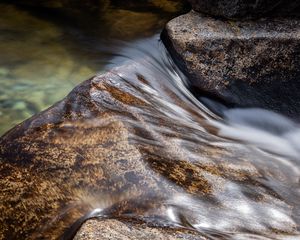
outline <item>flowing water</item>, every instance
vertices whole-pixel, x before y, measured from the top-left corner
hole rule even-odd
[[[106,87],[115,87],[124,94],[129,94],[146,102],[146,105],[125,104],[118,98],[106,91],[96,89],[90,92],[90,96],[99,108],[116,112],[115,120],[95,119],[93,125],[107,127],[113,122],[119,120],[130,130],[128,140],[137,147],[142,154],[141,160],[136,163],[147,167],[148,171],[160,179],[161,188],[151,193],[152,202],[159,200],[159,210],[150,207],[143,217],[156,218],[154,221],[160,225],[166,224],[191,229],[208,239],[300,239],[300,124],[281,115],[262,109],[231,109],[213,100],[203,97],[195,98],[187,88],[186,77],[175,65],[169,57],[158,36],[145,39],[132,41],[126,44],[119,41],[107,43],[105,47],[100,46],[102,54],[110,56],[109,64],[105,64],[106,69],[124,65],[131,66],[131,73],[122,74],[122,67],[117,67],[114,74],[118,75],[120,81],[110,80]],[[109,215],[104,209],[118,201],[98,198],[97,207],[80,221],[96,216],[100,218]],[[100,81],[96,76],[95,85]],[[123,199],[129,197],[124,193],[119,193],[125,195]],[[112,182],[120,180],[111,178]]]
[[[118,50],[118,56],[110,60],[117,65],[123,64],[135,65],[136,72],[132,77],[125,74],[121,76],[125,84],[117,85],[125,92],[129,92],[150,102],[158,112],[156,117],[164,119],[168,124],[158,124],[158,120],[145,109],[141,109],[142,120],[138,121],[122,117],[122,121],[126,122],[130,125],[139,125],[144,121],[151,137],[137,134],[133,134],[130,139],[138,145],[142,144],[154,146],[158,146],[159,155],[158,162],[162,162],[170,167],[177,164],[183,168],[185,163],[191,164],[191,171],[197,175],[197,166],[201,169],[197,177],[190,176],[190,184],[194,181],[197,187],[197,178],[204,180],[206,186],[201,194],[190,194],[182,189],[165,200],[166,210],[160,215],[172,223],[193,229],[209,239],[299,239],[300,221],[300,124],[281,115],[267,110],[255,108],[247,109],[230,109],[219,103],[205,97],[197,99],[191,94],[186,86],[186,77],[174,64],[157,36],[156,37],[127,44]],[[162,171],[161,175],[172,181],[171,185],[180,180],[172,178]],[[181,188],[186,189],[192,186],[183,184]],[[142,80],[138,80],[137,76],[142,76]],[[197,188],[203,188],[200,183]],[[108,69],[113,68],[113,63]],[[141,128],[146,128],[143,123]],[[154,165],[153,170],[158,166]],[[96,214],[101,216],[101,212]]]

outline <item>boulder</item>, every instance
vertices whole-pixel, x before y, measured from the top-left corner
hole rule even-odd
[[[168,66],[168,71],[163,72],[155,60],[149,64],[144,59],[139,63],[131,63],[114,69],[84,82],[75,88],[67,97],[47,110],[36,115],[12,129],[0,138],[0,239],[57,239],[62,236],[70,240],[83,224],[75,239],[85,239],[100,236],[104,238],[114,237],[130,234],[130,239],[148,239],[152,236],[164,239],[210,239],[216,236],[225,237],[232,236],[238,239],[263,235],[276,238],[282,233],[286,235],[299,233],[299,173],[293,164],[289,165],[273,156],[238,143],[218,137],[208,114],[204,114],[193,102],[187,101],[170,80],[175,78],[176,73],[171,71],[173,65]],[[91,221],[85,221],[91,218],[98,218],[104,222]]]
[[[226,0],[188,0],[191,4],[193,9],[200,12],[219,17],[239,19],[242,18],[253,18],[269,16],[300,16],[300,0],[289,0],[285,1],[279,0],[258,0],[254,1],[244,0],[234,0],[230,1]]]
[[[273,110],[295,118],[300,119],[300,83],[299,79],[300,73],[300,21],[295,19],[270,18],[253,21],[226,21],[205,16],[192,11],[190,13],[180,16],[172,20],[167,24],[162,36],[163,41],[177,64],[188,76],[189,88],[198,96],[209,96],[233,106],[248,107],[259,107]]]

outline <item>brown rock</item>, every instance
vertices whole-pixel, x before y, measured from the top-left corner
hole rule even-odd
[[[188,183],[183,172],[193,167],[190,163],[179,162],[166,169],[165,165],[173,155],[180,156],[178,147],[173,145],[154,131],[151,126],[147,126],[143,115],[136,109],[141,109],[154,115],[152,121],[172,126],[171,122],[145,100],[141,98],[137,91],[135,96],[133,89],[128,87],[118,75],[139,79],[135,74],[136,70],[136,65],[128,65],[86,81],[78,86],[63,100],[49,109],[35,116],[16,127],[0,138],[0,212],[0,239],[37,239],[35,238],[58,239],[78,219],[96,208],[107,208],[106,215],[111,216],[120,216],[129,211],[135,215],[146,217],[155,215],[165,217],[162,200],[174,194]],[[193,179],[195,187],[191,187],[188,192],[201,195],[209,192],[210,186],[203,177]],[[132,134],[142,138],[149,138],[160,142],[161,146],[147,146],[132,139]],[[166,145],[166,152],[156,156],[162,145]],[[136,126],[131,125],[129,121],[136,121]],[[176,179],[176,185],[170,182]],[[212,150],[207,147],[206,151]],[[171,135],[170,139],[175,137]]]
[[[52,107],[19,125],[0,138],[0,239],[57,239],[62,235],[69,240],[78,229],[79,224],[92,217],[119,219],[100,222],[87,222],[78,234],[77,239],[114,236],[118,236],[131,233],[130,238],[166,237],[166,239],[201,239],[202,236],[210,238],[215,236],[228,237],[227,232],[241,234],[255,233],[276,238],[277,234],[298,234],[299,225],[297,218],[299,211],[297,196],[299,176],[280,161],[270,155],[265,155],[241,145],[221,138],[210,133],[209,122],[203,118],[203,114],[177,92],[170,91],[172,85],[160,70],[152,71],[147,70],[145,62],[116,68],[109,72],[86,81],[78,86],[63,100]],[[96,209],[100,209],[99,215],[88,214]],[[134,219],[139,223],[131,223]],[[186,232],[188,228],[194,232]],[[278,215],[284,218],[278,220]]]
[[[126,240],[180,240],[184,239],[187,240],[204,240],[205,238],[200,236],[196,233],[192,231],[166,228],[160,228],[150,227],[144,223],[136,222],[138,221],[127,220],[123,221],[117,220],[88,220],[79,231],[73,240],[87,240],[98,239],[109,240],[113,239]]]
[[[167,25],[162,37],[165,44],[179,66],[189,77],[189,84],[196,94],[212,96],[232,104],[244,107],[259,107],[271,109],[299,119],[300,113],[300,84],[299,80],[300,72],[300,21],[289,19],[262,19],[255,21],[224,21],[204,16],[192,11],[191,12],[171,20]]]

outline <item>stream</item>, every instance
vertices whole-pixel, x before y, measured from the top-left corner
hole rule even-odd
[[[112,123],[121,122],[128,130],[128,142],[139,150],[141,156],[138,162],[159,180],[161,187],[150,194],[148,186],[138,185],[154,204],[158,200],[159,207],[149,208],[142,217],[135,213],[123,214],[152,221],[159,225],[178,226],[195,231],[207,239],[267,239],[300,239],[300,124],[280,114],[259,108],[230,108],[222,103],[203,96],[195,96],[189,91],[185,75],[176,66],[161,42],[158,32],[170,15],[166,14],[165,20],[151,28],[151,33],[141,36],[141,30],[124,40],[113,38],[99,41],[93,48],[77,49],[78,45],[53,30],[46,31],[47,27],[42,27],[44,32],[36,32],[37,36],[46,34],[54,39],[47,43],[42,39],[23,52],[32,58],[31,63],[19,59],[18,55],[23,45],[12,51],[3,52],[11,58],[0,58],[0,79],[2,86],[0,96],[0,134],[5,132],[15,124],[44,109],[61,99],[77,84],[98,72],[100,77],[103,72],[114,70],[119,80],[109,80],[105,86],[115,88],[123,94],[129,94],[146,103],[138,105],[123,102],[115,95],[106,90],[101,91],[97,89],[90,92],[90,96],[99,109],[115,113],[113,118],[103,119],[89,116],[88,121],[100,128],[109,127]],[[111,205],[117,203],[116,199],[107,200],[103,205],[99,197],[99,202],[79,223],[93,217],[103,218],[110,215],[105,210],[107,202]],[[6,33],[0,35],[0,49],[6,49],[4,42],[14,36],[17,32],[4,30],[3,22],[0,26],[0,32]],[[54,47],[44,59],[45,52],[38,52],[36,46],[44,45]],[[122,75],[122,66],[132,66],[132,73]],[[0,8],[8,11],[21,11],[12,6],[3,4]],[[111,183],[122,181],[107,169],[107,176],[112,176]],[[32,18],[27,11],[22,10],[21,21]],[[126,193],[120,192],[127,198],[134,189],[129,186]],[[63,39],[64,45],[71,49],[67,50],[55,41]],[[75,51],[82,51],[86,58],[76,56]],[[53,129],[57,137],[65,132]],[[25,36],[28,41],[32,42],[32,36]],[[57,55],[58,51],[66,57],[58,60],[62,55]],[[51,24],[51,28],[56,29],[57,25]],[[100,53],[93,55],[93,50]],[[78,223],[73,230],[78,230]],[[41,123],[41,128],[47,124]],[[65,209],[69,209],[67,203]]]

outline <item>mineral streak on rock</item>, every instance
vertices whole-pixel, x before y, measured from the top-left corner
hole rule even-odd
[[[103,209],[105,217],[120,219],[84,225],[75,239],[85,239],[85,235],[106,237],[119,235],[116,229],[123,228],[126,235],[129,227],[134,225],[132,233],[136,239],[142,239],[141,234],[148,240],[152,236],[163,236],[170,239],[201,239],[205,232],[205,223],[210,232],[233,232],[243,228],[255,233],[274,234],[279,232],[297,233],[297,223],[291,210],[297,212],[299,208],[292,198],[286,198],[280,190],[287,184],[292,188],[284,189],[294,195],[292,176],[285,175],[279,162],[270,157],[262,155],[239,144],[231,144],[207,132],[199,123],[205,122],[199,111],[195,111],[188,102],[182,101],[175,93],[169,100],[163,91],[166,81],[162,81],[162,74],[144,77],[135,73],[143,64],[137,66],[133,64],[117,68],[109,72],[86,81],[73,90],[66,98],[52,107],[17,126],[0,138],[0,239],[56,239],[63,235],[77,220],[94,209]],[[155,90],[147,91],[146,83],[154,83],[155,78],[159,80],[159,94],[154,94]],[[156,229],[143,225],[147,219],[154,219]],[[177,224],[176,232],[165,225],[165,221]],[[280,213],[283,220],[274,220],[275,213]],[[197,229],[197,232],[187,233],[186,228]],[[272,162],[274,168],[270,169],[263,165]],[[131,224],[130,218],[138,219],[139,223]],[[282,184],[273,189],[272,184],[278,182]],[[258,159],[264,159],[264,163],[254,163]],[[267,175],[269,181],[261,181]],[[172,107],[176,103],[177,108]]]
[[[300,117],[300,84],[299,80],[300,72],[300,21],[296,19],[261,19],[254,21],[227,21],[204,16],[191,10],[190,13],[180,16],[172,20],[167,24],[162,36],[164,42],[179,67],[188,74],[190,87],[197,94],[215,97],[229,103],[244,107],[262,107],[280,112],[296,118]]]

